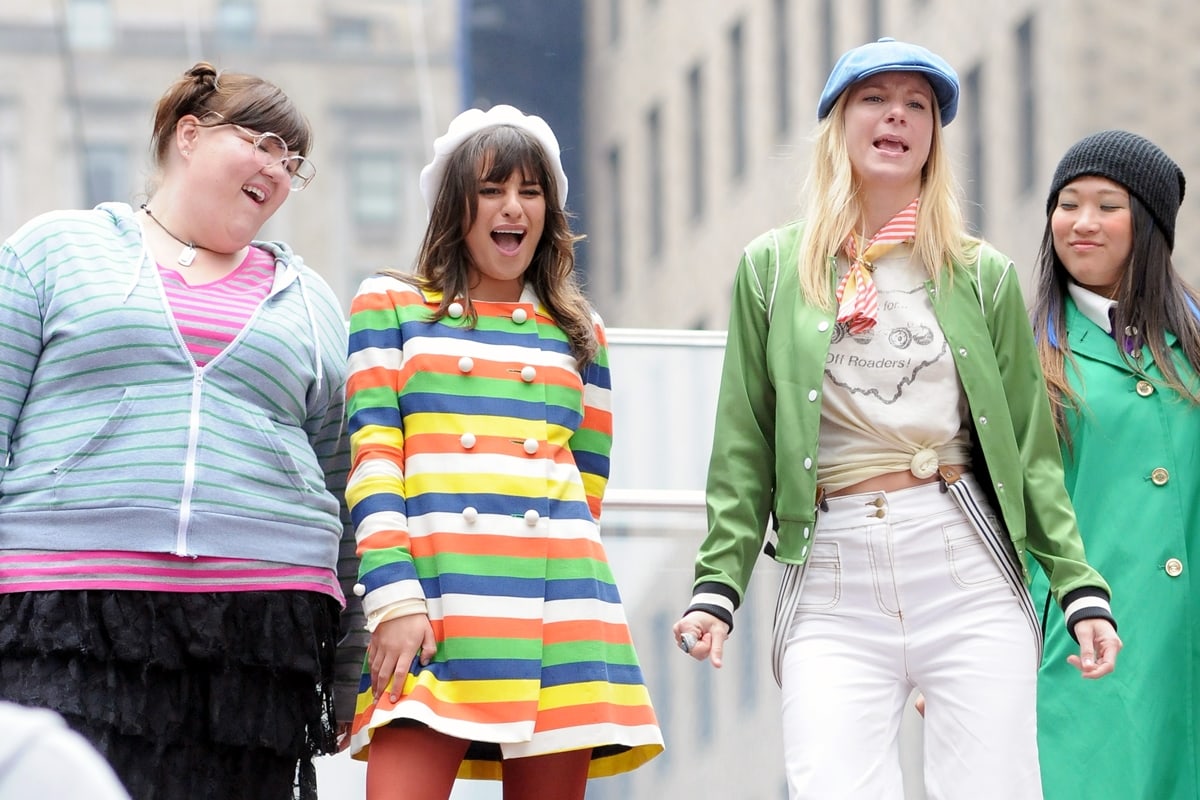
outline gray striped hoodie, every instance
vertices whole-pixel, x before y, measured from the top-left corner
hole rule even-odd
[[[157,268],[144,245],[141,228],[128,204],[111,203],[86,211],[60,211],[37,216],[0,246],[0,555],[5,550],[124,550],[254,559],[339,570],[345,593],[355,580],[354,542],[343,494],[349,460],[344,425],[347,328],[332,289],[283,243],[256,242],[277,257],[274,287],[235,340],[203,368],[196,367],[170,314]]]

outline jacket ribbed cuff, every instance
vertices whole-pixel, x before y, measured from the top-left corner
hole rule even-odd
[[[1065,622],[1069,635],[1078,643],[1074,630],[1075,625],[1079,622],[1086,619],[1106,619],[1116,630],[1117,624],[1111,612],[1109,596],[1104,590],[1097,587],[1081,587],[1070,592],[1064,597],[1062,605]]]
[[[699,584],[695,588],[691,603],[684,613],[689,613],[693,611],[702,611],[708,613],[724,622],[729,628],[731,634],[733,629],[733,616],[738,604],[738,598],[735,592],[729,587],[719,583],[708,582]]]

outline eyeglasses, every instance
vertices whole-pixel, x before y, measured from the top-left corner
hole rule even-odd
[[[290,177],[290,190],[294,192],[303,190],[315,176],[316,172],[313,163],[301,155],[290,155],[287,144],[279,135],[270,132],[256,133],[234,123],[228,123],[253,145],[257,161],[263,167],[281,164]]]
[[[315,178],[316,170],[311,161],[302,156],[289,154],[288,144],[279,135],[271,132],[256,133],[235,123],[227,122],[218,112],[210,112],[215,116],[219,117],[222,121],[211,126],[228,125],[235,129],[244,139],[252,144],[255,152],[256,159],[260,166],[265,167],[281,164],[290,177],[290,191],[297,192],[303,190]]]

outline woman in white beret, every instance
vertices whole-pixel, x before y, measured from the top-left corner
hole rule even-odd
[[[1107,583],[1087,563],[1063,480],[1063,469],[1033,339],[1012,261],[966,233],[942,133],[957,111],[959,80],[947,62],[924,47],[886,39],[849,50],[838,60],[820,98],[805,220],[769,232],[749,244],[737,272],[707,491],[709,533],[698,554],[691,605],[674,627],[675,640],[692,656],[718,666],[772,516],[776,530],[767,552],[785,565],[775,621],[773,666],[782,690],[783,748],[791,797],[901,799],[903,791],[897,742],[905,700],[915,688],[925,694],[924,769],[928,797],[1033,800],[1041,796],[1036,751],[1035,688],[1041,638],[1027,583],[1026,553],[1044,565],[1067,627],[1079,642],[1082,675],[1091,679],[1111,672],[1120,646],[1109,609]]]
[[[352,304],[348,403],[353,466],[347,492],[361,556],[359,591],[371,633],[352,741],[356,757],[368,760],[367,791],[369,800],[447,798],[457,777],[502,780],[506,797],[582,800],[588,778],[630,771],[662,751],[662,740],[599,533],[598,521],[608,473],[612,426],[608,361],[603,326],[574,281],[574,241],[565,208],[567,186],[556,138],[546,122],[509,106],[467,110],[453,121],[419,180],[432,217],[412,275],[391,271],[364,280]]]

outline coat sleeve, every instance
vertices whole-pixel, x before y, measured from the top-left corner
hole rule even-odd
[[[405,476],[405,436],[398,395],[403,364],[403,318],[419,305],[417,293],[391,290],[399,283],[391,278],[380,276],[365,280],[352,302],[349,343],[349,377],[347,387],[347,413],[350,448],[350,471],[346,492],[351,519],[355,528],[363,609],[369,625],[400,605],[424,604],[424,594],[417,576],[410,547]]]
[[[611,375],[609,365],[609,353],[604,325],[598,315],[592,315],[599,347],[594,358],[585,368],[582,375],[583,387],[582,407],[583,417],[579,427],[570,438],[570,447],[581,475],[590,511],[596,521],[600,520],[602,502],[610,475],[610,463],[613,431]]]
[[[984,304],[988,307],[989,329],[1005,392],[1023,472],[1024,505],[1026,510],[1026,548],[1047,573],[1054,595],[1067,613],[1069,631],[1078,620],[1093,617],[1111,618],[1108,601],[1111,590],[1100,574],[1088,564],[1073,508],[1064,484],[1064,470],[1043,376],[1018,279],[1011,261],[1007,261]]]
[[[716,420],[706,488],[708,532],[697,556],[691,610],[704,610],[732,625],[732,614],[740,605],[764,540],[775,485],[775,388],[769,371],[767,344],[769,327],[762,269],[773,252],[768,248],[748,248],[740,261],[734,281],[730,319],[716,411]]]

